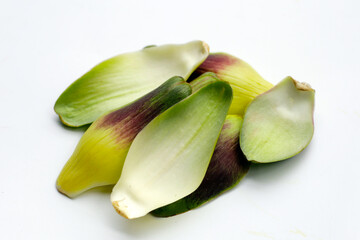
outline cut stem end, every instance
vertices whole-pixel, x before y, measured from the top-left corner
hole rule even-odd
[[[112,201],[112,204],[117,213],[122,216],[128,219],[132,219],[141,217],[147,214],[147,212],[140,208],[134,203],[130,201],[128,201],[125,197],[124,199],[115,201]]]
[[[292,79],[296,88],[299,90],[306,91],[314,91],[314,89],[312,89],[311,85],[305,82],[299,82],[293,79]]]

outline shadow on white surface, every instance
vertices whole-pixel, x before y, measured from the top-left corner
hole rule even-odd
[[[172,228],[175,229],[179,226],[176,223],[189,220],[191,214],[188,213],[168,218],[157,218],[149,214],[141,218],[129,220],[117,214],[111,205],[110,200],[110,195],[113,187],[113,185],[98,187],[91,189],[72,199],[66,199],[72,202],[72,205],[85,205],[98,217],[100,217],[97,222],[102,224],[121,235],[126,234],[130,239],[141,237],[146,238],[146,236],[154,236],[154,234],[160,234],[167,231]],[[57,193],[65,198],[69,198],[66,196],[59,193]]]
[[[98,187],[87,191],[75,198],[75,201],[80,202],[87,202],[83,204],[100,204],[99,208],[94,211],[102,211],[101,221],[97,221],[105,225],[109,228],[121,235],[125,234],[131,239],[136,239],[138,238],[145,239],[149,236],[159,236],[166,233],[170,230],[175,231],[178,227],[183,225],[193,219],[197,216],[201,219],[202,218],[201,211],[196,211],[196,209],[176,216],[165,218],[161,218],[155,217],[150,214],[140,218],[130,220],[118,215],[111,205],[110,200],[110,196],[113,186],[108,186]],[[208,204],[203,204],[199,209],[206,206]]]
[[[150,214],[140,218],[131,220],[126,219],[116,214],[114,214],[109,218],[107,222],[111,227],[117,231],[132,237],[137,238],[141,237],[142,238],[146,238],[146,236],[159,236],[163,233],[177,229],[179,226],[183,226],[182,222],[190,221],[190,218],[193,219],[193,212],[188,212],[188,213],[175,216],[167,218],[159,218],[155,217]]]
[[[65,130],[77,132],[84,132],[88,129],[91,124],[89,124],[79,127],[71,127],[66,125],[62,123],[58,116],[57,115],[53,117],[55,122],[57,123],[57,125]]]
[[[191,222],[211,224],[211,221],[204,212],[217,213],[215,209],[221,207],[227,200],[221,196],[210,201],[211,205],[205,204],[196,209],[183,214],[167,218],[158,218],[154,217],[150,214],[140,218],[131,220],[126,219],[116,213],[110,202],[110,196],[113,186],[104,186],[95,188],[85,192],[73,200],[71,204],[75,209],[84,208],[79,210],[84,215],[89,214],[89,208],[92,216],[97,218],[96,223],[102,225],[118,236],[126,236],[126,239],[154,239],[151,237],[156,236],[161,239],[171,232],[177,232],[180,226],[185,232],[192,233],[196,226],[187,223]],[[269,164],[253,164],[247,176],[236,186],[232,189],[224,193],[224,195],[231,194],[235,196],[230,198],[235,199],[239,188],[248,181],[254,182],[258,185],[270,186],[275,183],[284,181],[299,167],[303,164],[305,164],[311,153],[312,143],[308,148],[296,156],[288,160]],[[253,232],[258,228],[252,228],[251,224],[242,228],[242,234],[249,235],[251,239],[258,237],[261,229],[256,231],[256,237]],[[292,224],[288,224],[289,231],[293,231]],[[226,215],[226,211],[222,212],[226,218],[231,215]],[[236,212],[244,209],[238,206]],[[251,211],[258,209],[250,206]],[[277,227],[284,231],[286,227]],[[277,235],[275,230],[269,233]],[[292,238],[297,239],[303,237],[299,235],[298,238]],[[260,215],[264,214],[261,209]],[[273,219],[266,215],[265,217]],[[284,223],[279,220],[282,225]],[[295,234],[289,232],[288,234]]]
[[[252,181],[258,182],[265,185],[270,185],[274,182],[286,180],[286,175],[289,175],[303,164],[305,164],[307,160],[309,160],[312,150],[311,150],[313,145],[311,142],[308,147],[298,154],[286,160],[272,163],[264,163],[266,164],[256,163],[252,164],[248,173],[245,178]]]

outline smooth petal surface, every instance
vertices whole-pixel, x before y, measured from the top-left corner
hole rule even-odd
[[[225,53],[211,53],[207,58],[194,72],[190,78],[189,81],[206,72],[214,72],[219,78],[221,80],[228,82],[231,86],[233,90],[233,101],[230,108],[229,113],[243,116],[246,106],[257,96],[273,87],[273,85],[265,80],[248,64],[244,61],[229,54]]]
[[[241,150],[239,144],[239,135],[242,123],[242,119],[240,116],[232,115],[228,115],[223,126],[220,136],[218,140],[208,168],[204,178],[200,186],[191,194],[175,202],[152,211],[152,215],[159,217],[168,217],[194,209],[219,195],[225,191],[235,186],[246,174],[250,166],[250,162],[246,159]]]
[[[305,148],[310,142],[312,138],[314,129],[313,118],[315,92],[309,85],[295,81],[291,77],[287,77],[273,88],[269,91],[257,97],[248,107],[245,114],[240,139],[241,148],[249,161],[261,162],[262,163],[280,161],[291,157],[297,154]]]
[[[70,197],[74,197],[87,190],[94,187],[113,184],[117,182],[120,176],[125,158],[131,144],[136,135],[155,117],[170,107],[191,94],[191,88],[189,84],[185,82],[183,78],[179,77],[173,77],[156,89],[127,106],[105,115],[96,120],[87,130],[79,142],[73,154],[64,167],[57,180],[57,189],[64,194]]]
[[[65,90],[58,99],[54,107],[55,111],[59,116],[63,123],[70,126],[79,126],[91,123],[100,116],[113,110],[128,104],[158,87],[168,79],[174,76],[180,76],[187,79],[190,75],[208,55],[208,47],[203,41],[195,41],[184,44],[176,45],[168,45],[149,47],[136,52],[122,54],[105,61],[96,66],[76,81]]]
[[[129,219],[140,217],[155,209],[180,199],[196,190],[204,177],[232,99],[232,89],[227,83],[219,81],[208,85],[169,109],[157,117],[144,128],[137,136],[131,146],[125,162],[123,172],[111,195],[111,201],[118,213]]]
[[[212,83],[219,81],[221,81],[217,76],[215,73],[209,72],[205,72],[207,73],[204,73],[195,79],[190,82],[190,83],[192,90],[193,93],[196,92],[206,86]]]

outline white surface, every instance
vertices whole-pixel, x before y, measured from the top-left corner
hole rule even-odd
[[[278,240],[301,239],[327,240],[338,239],[360,239],[360,183],[359,176],[360,162],[359,145],[360,99],[359,95],[360,17],[360,2],[355,0],[333,1],[329,0],[237,1],[81,1],[77,0],[67,1],[10,1],[0,0],[0,7],[0,115],[0,225],[2,239],[220,239]],[[58,96],[69,84],[99,62],[119,53],[141,49],[144,45],[187,42],[194,39],[206,40],[212,51],[225,51],[246,60],[266,79],[275,84],[288,74],[300,81],[306,81],[316,89],[315,134],[312,143],[304,152],[290,160],[274,164],[253,166],[249,173],[236,188],[201,208],[176,217],[159,219],[148,216],[131,222],[116,214],[109,201],[109,189],[89,192],[72,201],[55,191],[55,182],[58,174],[72,152],[83,131],[62,126],[52,108]]]

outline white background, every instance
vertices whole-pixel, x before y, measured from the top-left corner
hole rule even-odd
[[[360,83],[360,2],[355,0],[317,0],[181,1],[95,1],[91,0],[33,1],[0,0],[0,239],[192,239],[307,240],[360,239],[360,153],[360,99],[359,95]],[[249,173],[237,187],[201,208],[172,218],[160,219],[149,216],[130,221],[123,218],[114,211],[109,200],[110,188],[88,192],[72,201],[56,191],[55,180],[85,129],[73,129],[62,126],[53,110],[56,99],[67,86],[99,62],[120,53],[137,50],[149,44],[184,43],[195,39],[206,40],[213,52],[222,51],[238,56],[249,63],[266,79],[275,84],[287,75],[309,83],[316,89],[315,134],[311,143],[305,151],[290,160],[272,164],[253,166]]]

